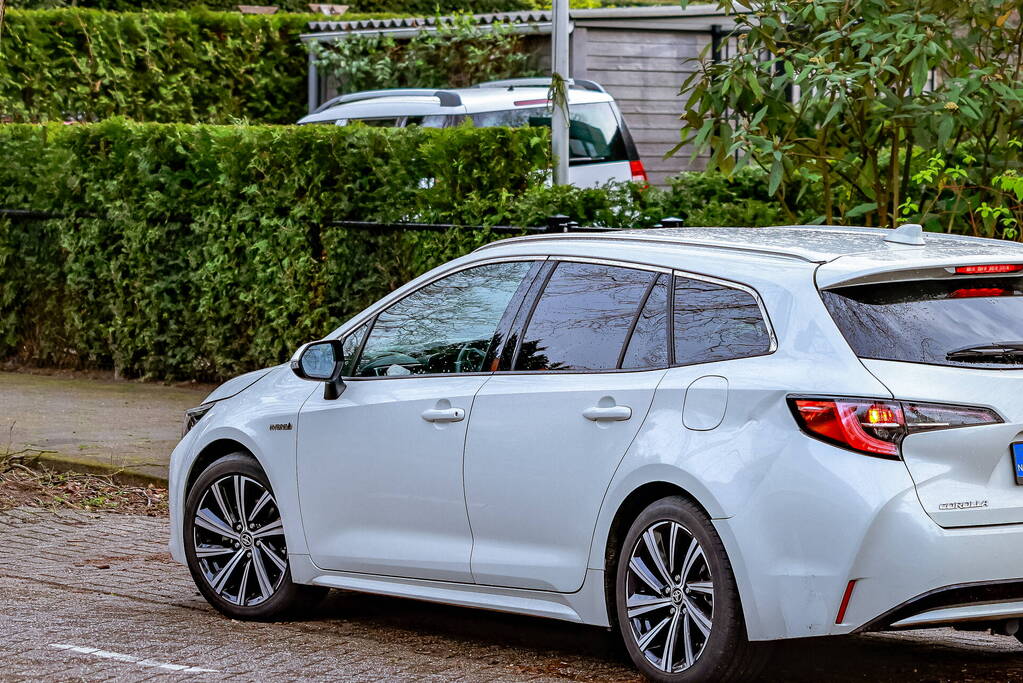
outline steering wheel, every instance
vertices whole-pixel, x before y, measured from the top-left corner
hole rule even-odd
[[[360,374],[365,376],[367,372],[371,372],[373,376],[382,376],[381,370],[385,374],[387,369],[392,365],[413,366],[419,366],[421,362],[417,359],[408,355],[396,352],[393,352],[375,359],[360,369]]]
[[[474,372],[481,370],[486,354],[482,351],[468,344],[466,344],[459,349],[454,366],[455,373],[459,373],[463,372],[463,364],[469,363],[473,363],[477,366],[475,370],[468,370]]]

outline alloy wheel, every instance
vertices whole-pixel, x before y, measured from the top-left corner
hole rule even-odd
[[[274,595],[281,586],[287,571],[287,551],[282,520],[274,497],[261,483],[245,475],[233,474],[215,480],[202,495],[194,519],[193,542],[198,565],[210,588],[227,602],[244,607],[259,605]]]
[[[700,656],[711,634],[713,614],[714,586],[708,562],[700,543],[690,531],[677,522],[665,520],[653,523],[641,534],[630,554],[625,588],[627,617],[632,635],[638,648],[653,666],[667,673],[678,673],[691,667]]]

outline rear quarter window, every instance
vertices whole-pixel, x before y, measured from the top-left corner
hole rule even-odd
[[[674,310],[673,319],[676,364],[681,365],[727,360],[762,355],[771,352],[772,339],[758,301],[752,294],[744,290],[718,283],[676,275],[673,306]]]

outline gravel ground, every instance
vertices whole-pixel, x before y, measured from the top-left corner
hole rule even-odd
[[[638,679],[608,631],[543,620],[336,591],[300,620],[278,623],[244,623],[222,618],[198,596],[185,568],[173,563],[166,551],[166,517],[22,506],[0,514],[0,680],[235,680],[492,681],[557,680],[584,681],[632,681]],[[779,649],[764,680],[777,681],[1023,681],[1023,647],[1013,638],[938,630],[794,641]]]

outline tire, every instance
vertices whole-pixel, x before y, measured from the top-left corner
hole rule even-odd
[[[749,643],[735,579],[722,543],[707,516],[692,502],[679,495],[656,501],[643,510],[634,521],[617,553],[614,590],[616,620],[628,654],[641,673],[650,680],[668,683],[688,683],[698,681],[734,681],[754,679],[763,668],[770,653],[768,643]],[[674,636],[673,646],[669,649],[666,642]],[[659,559],[654,558],[652,550],[658,551]]]
[[[226,616],[242,620],[273,620],[310,605],[328,592],[325,588],[294,584],[292,580],[280,513],[268,479],[256,460],[246,453],[238,452],[218,459],[199,476],[186,498],[184,509],[183,538],[188,568],[199,591],[212,606]],[[245,515],[240,514],[237,502],[240,490]]]

